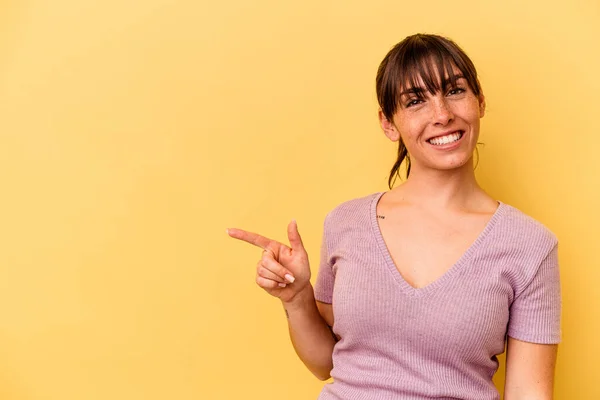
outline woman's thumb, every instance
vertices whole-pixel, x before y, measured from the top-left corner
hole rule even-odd
[[[298,229],[296,220],[294,218],[288,225],[288,237],[292,250],[297,251],[304,251],[303,243],[300,235]]]

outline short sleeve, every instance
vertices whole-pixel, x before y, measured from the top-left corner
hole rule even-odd
[[[549,254],[544,258],[532,280],[514,300],[511,306],[507,335],[516,339],[529,342],[545,344],[555,344],[560,342],[561,336],[561,295],[558,256],[558,247],[556,243]]]
[[[314,295],[316,300],[325,303],[331,304],[333,296],[334,278],[335,278],[329,256],[329,249],[327,239],[328,234],[327,223],[328,215],[325,219],[320,252],[320,259],[318,272],[314,288]]]

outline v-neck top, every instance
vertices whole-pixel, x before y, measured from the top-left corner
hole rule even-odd
[[[378,192],[374,199],[371,201],[369,209],[369,218],[371,222],[373,230],[373,235],[381,252],[386,262],[386,266],[390,268],[392,276],[397,280],[400,287],[407,295],[418,296],[436,288],[444,283],[447,279],[451,279],[451,277],[465,265],[477,250],[489,232],[494,226],[505,210],[506,208],[505,204],[498,200],[498,206],[494,213],[476,239],[467,249],[457,261],[442,275],[434,281],[422,288],[415,288],[406,281],[400,273],[392,258],[381,232],[377,218],[377,205],[385,192]]]
[[[319,269],[314,287],[316,300],[332,304],[334,317],[333,331],[341,338],[333,348],[333,382],[325,385],[318,399],[396,399],[417,400],[432,399],[497,400],[500,396],[491,379],[498,368],[497,355],[504,353],[506,336],[534,343],[558,343],[560,339],[560,317],[561,305],[558,260],[558,242],[555,235],[541,223],[517,209],[500,201],[498,207],[478,237],[454,265],[436,280],[422,288],[416,288],[407,283],[397,269],[386,246],[377,221],[376,206],[384,191],[343,202],[329,212],[325,218]]]

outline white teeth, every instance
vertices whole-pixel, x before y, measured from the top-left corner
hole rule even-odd
[[[444,136],[435,138],[429,140],[430,143],[436,145],[442,145],[454,142],[460,139],[461,137],[461,133],[455,133]]]

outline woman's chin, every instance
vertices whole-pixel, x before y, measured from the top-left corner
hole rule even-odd
[[[473,154],[454,154],[443,157],[438,157],[430,163],[431,168],[442,171],[449,171],[467,169],[472,171],[473,159]]]

